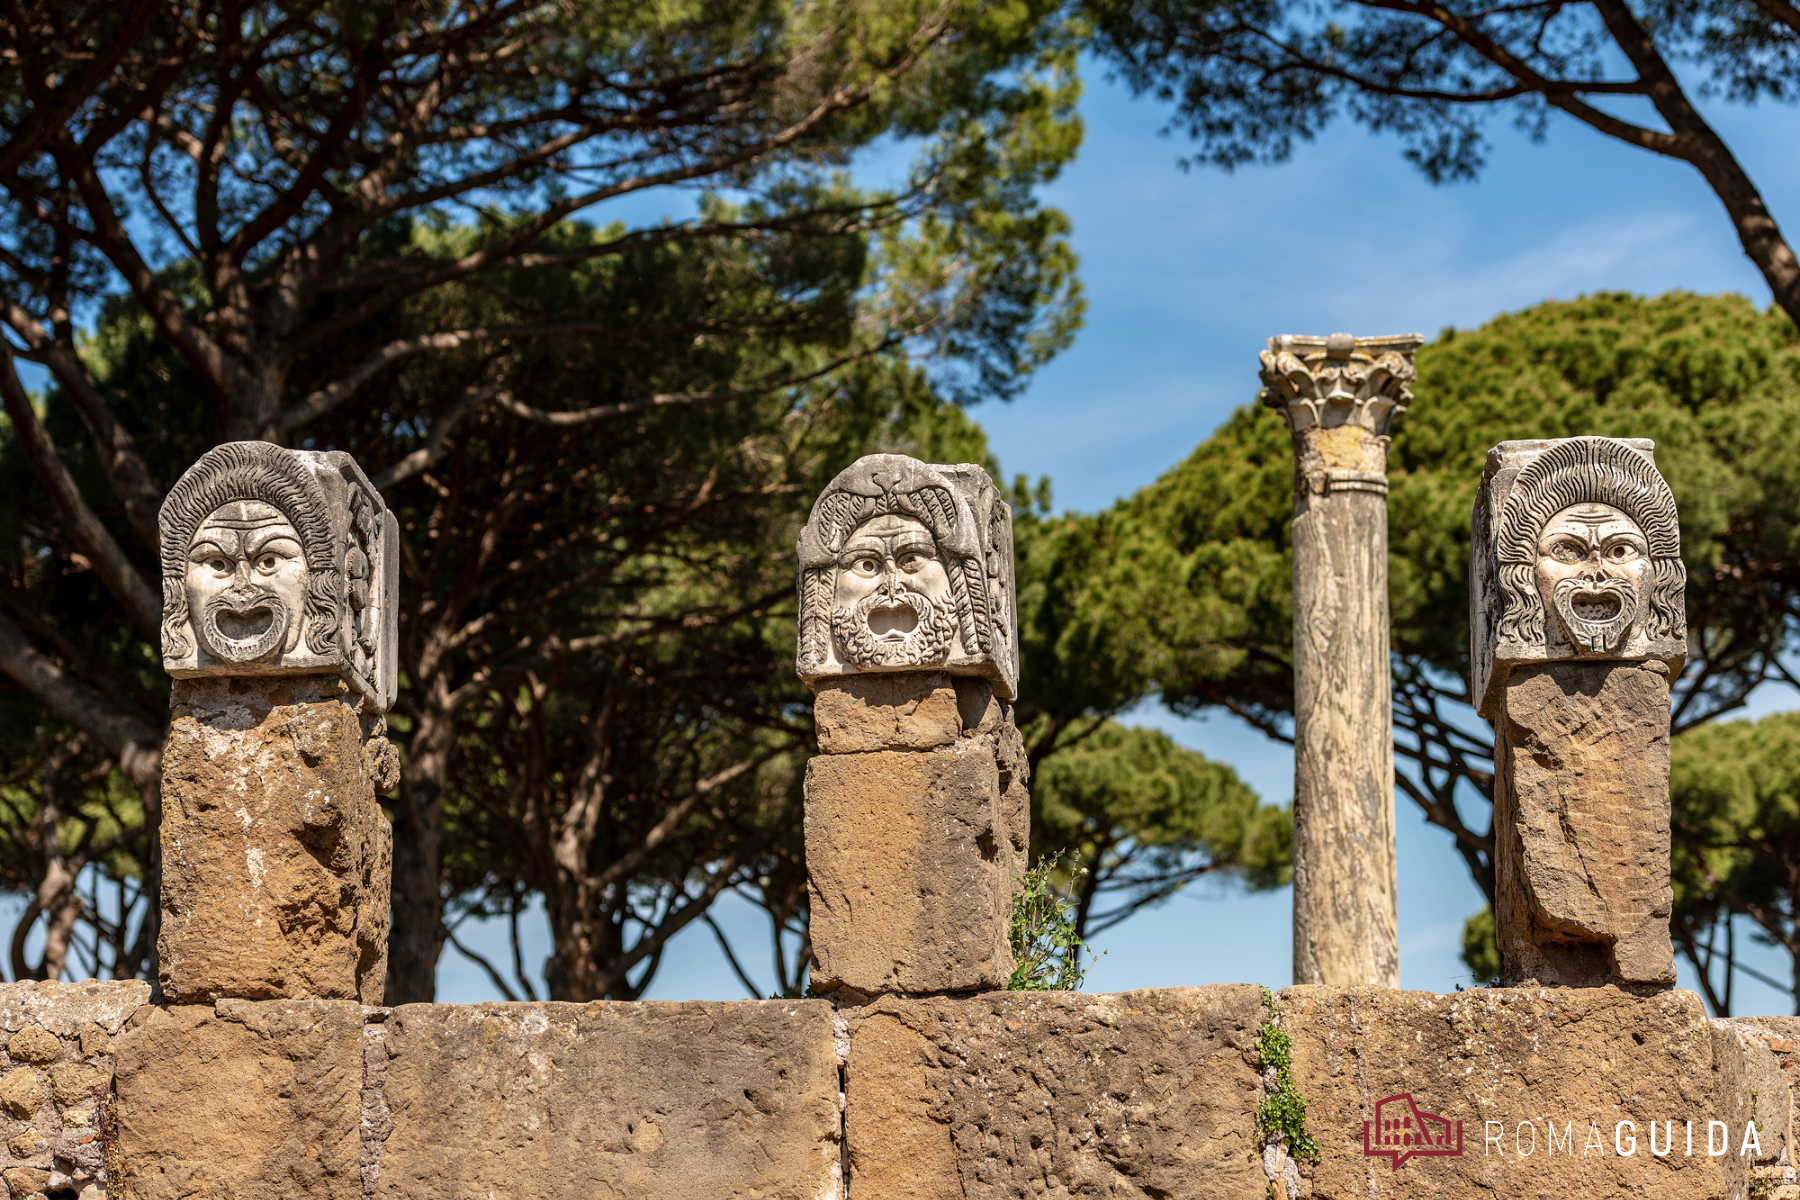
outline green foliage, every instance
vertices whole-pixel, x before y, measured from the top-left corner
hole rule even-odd
[[[1274,1069],[1276,1082],[1256,1110],[1257,1133],[1265,1145],[1280,1143],[1286,1146],[1290,1157],[1317,1165],[1321,1156],[1318,1145],[1306,1130],[1307,1099],[1294,1085],[1291,1061],[1292,1037],[1279,1026],[1280,1014],[1273,995],[1266,986],[1261,986],[1264,1019],[1258,1029],[1256,1045],[1256,1064],[1262,1070]]]
[[[1800,928],[1796,927],[1800,854],[1800,713],[1780,713],[1754,721],[1717,722],[1688,731],[1672,743],[1670,787],[1676,835],[1672,860],[1676,910],[1673,933],[1700,971],[1701,983],[1717,1013],[1730,1013],[1733,970],[1743,969],[1716,945],[1717,925],[1735,913],[1748,914],[1759,929],[1758,941],[1783,948],[1795,968],[1800,969]]]
[[[1291,874],[1292,828],[1290,811],[1260,803],[1256,793],[1229,767],[1180,746],[1159,730],[1126,726],[1110,720],[1089,721],[1040,762],[1033,779],[1033,842],[1041,854],[1060,846],[1076,869],[1063,875],[1063,884],[1076,898],[1079,929],[1087,937],[1106,930],[1144,906],[1160,902],[1201,875],[1233,873],[1258,891],[1283,885]],[[1036,739],[1035,726],[1025,736]]]
[[[1014,991],[1078,991],[1090,968],[1081,966],[1081,952],[1090,948],[1079,934],[1072,904],[1055,886],[1058,863],[1056,857],[1044,857],[1027,869],[1015,888],[1008,933],[1016,968],[1008,979],[1007,988]]]
[[[1495,919],[1491,905],[1465,920],[1461,938],[1460,960],[1472,971],[1475,987],[1493,987],[1498,985],[1502,968],[1497,945]]]

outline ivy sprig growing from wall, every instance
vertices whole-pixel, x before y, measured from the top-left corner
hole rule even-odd
[[[1014,894],[1008,936],[1016,966],[1007,983],[1008,990],[1079,991],[1091,967],[1082,967],[1082,952],[1092,949],[1079,935],[1073,903],[1051,881],[1061,859],[1060,855],[1042,857],[1025,871]],[[1075,867],[1073,876],[1085,875],[1085,868]]]
[[[1278,1026],[1279,1012],[1273,994],[1267,986],[1260,985],[1265,1018],[1258,1030],[1256,1045],[1256,1060],[1259,1071],[1274,1070],[1275,1077],[1272,1086],[1256,1112],[1257,1131],[1265,1146],[1279,1142],[1286,1145],[1289,1157],[1315,1165],[1320,1161],[1320,1149],[1305,1129],[1307,1101],[1294,1084],[1291,1072],[1292,1038]]]

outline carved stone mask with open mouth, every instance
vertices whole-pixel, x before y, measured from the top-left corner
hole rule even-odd
[[[1539,593],[1565,639],[1583,656],[1620,656],[1644,616],[1652,569],[1647,540],[1634,520],[1616,507],[1598,503],[1583,503],[1561,510],[1547,522],[1541,535],[1535,574]]]
[[[929,666],[944,662],[956,630],[954,614],[948,605],[938,603],[923,594],[895,586],[866,596],[852,606],[838,606],[833,613],[833,632],[849,659],[861,666]]]
[[[956,614],[945,565],[929,528],[914,518],[891,514],[868,520],[851,535],[841,553],[832,613],[832,630],[844,660],[863,667],[931,666],[947,660],[956,631]]]
[[[260,501],[238,501],[222,506],[201,523],[190,546],[185,584],[192,623],[201,646],[216,659],[237,664],[267,661],[293,649],[301,630],[308,573],[297,529],[280,510]]]

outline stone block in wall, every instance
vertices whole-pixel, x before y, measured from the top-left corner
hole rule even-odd
[[[629,1197],[633,1200],[827,1200],[840,1194],[838,1067],[831,1007],[823,1001],[678,1002],[409,1005],[394,1009],[385,1021],[385,1103],[391,1126],[380,1157],[375,1196],[413,1200],[487,1200],[495,1196],[558,1200]]]
[[[354,1002],[317,1000],[226,1001],[211,1006],[187,1005],[144,1010],[116,1040],[117,1058],[114,1159],[124,1194],[134,1200],[270,1200],[359,1200],[363,1195],[359,1157],[363,1011]]]
[[[1003,987],[1014,966],[1007,938],[1014,864],[995,754],[978,738],[934,752],[882,752],[820,755],[809,762],[806,779],[806,847],[810,885],[814,987],[827,992],[848,988],[864,994],[977,990]]]
[[[99,1196],[107,1185],[106,1108],[113,1082],[113,1037],[149,999],[149,984],[139,981],[88,981],[77,983],[30,982],[0,985],[0,1139],[6,1146],[0,1157],[0,1178],[15,1197],[43,1194]]]
[[[110,981],[89,980],[80,982],[25,982],[0,985],[0,1030],[11,1036],[36,1025],[59,1038],[80,1038],[90,1025],[107,1035],[116,1035],[131,1015],[150,1000],[150,984],[138,980]]]
[[[1253,1115],[1260,1096],[1253,1051],[1262,1013],[1259,989],[1245,984],[1135,991],[1114,995],[1002,992],[972,997],[884,998],[844,1013],[850,1032],[846,1129],[851,1195],[889,1200],[967,1200],[1179,1197],[1183,1200],[1240,1200],[1265,1194]]]
[[[1474,989],[1447,995],[1374,988],[1343,989],[1305,985],[1280,993],[1281,1026],[1291,1035],[1293,1081],[1307,1102],[1306,1127],[1323,1152],[1319,1165],[1302,1167],[1302,1194],[1317,1200],[1345,1200],[1392,1195],[1425,1200],[1560,1200],[1574,1196],[1628,1196],[1636,1200],[1717,1200],[1745,1196],[1752,1170],[1783,1162],[1788,1134],[1788,1095],[1768,1048],[1729,1024],[1708,1019],[1697,995],[1681,990],[1640,997],[1612,988]],[[1457,1153],[1398,1156],[1365,1142],[1365,1122],[1411,1119],[1414,1112],[1446,1121],[1431,1128],[1444,1133]]]
[[[166,996],[178,1002],[207,1002],[224,997],[255,999],[314,997],[380,1003],[385,975],[392,831],[376,799],[369,760],[356,695],[335,675],[175,680],[163,771],[161,983]]]

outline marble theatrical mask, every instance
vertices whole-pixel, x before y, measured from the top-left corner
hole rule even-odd
[[[942,664],[948,657],[956,629],[956,613],[949,576],[933,535],[921,521],[892,513],[865,522],[850,535],[839,554],[832,614],[832,630],[843,658],[860,666],[881,667]]]
[[[239,500],[220,506],[203,519],[189,544],[184,582],[189,616],[196,635],[206,651],[224,662],[244,664],[266,661],[294,650],[302,634],[309,572],[299,532],[286,515],[272,505],[258,500]]]
[[[1534,578],[1546,611],[1553,614],[1563,638],[1586,654],[1618,653],[1643,616],[1650,588],[1652,568],[1648,542],[1640,526],[1620,509],[1604,503],[1581,503],[1560,510],[1547,522],[1540,536]]]

